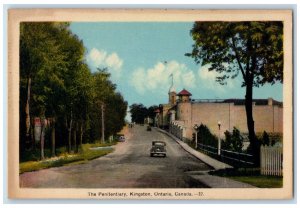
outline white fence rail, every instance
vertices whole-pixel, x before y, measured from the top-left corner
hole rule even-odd
[[[177,137],[178,138],[182,140],[183,140],[184,136],[185,138],[185,134],[184,127],[178,122],[174,121],[172,122],[171,123],[169,129],[170,133]]]
[[[261,174],[264,175],[271,175],[282,176],[282,169],[283,165],[282,160],[282,147],[275,147],[265,146],[261,146]]]

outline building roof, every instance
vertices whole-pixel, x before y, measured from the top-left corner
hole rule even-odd
[[[192,94],[186,90],[184,89],[177,94],[179,96],[191,96]]]
[[[226,99],[222,102],[227,103],[234,103],[234,105],[245,105],[245,99]],[[268,105],[268,99],[253,99],[253,102],[255,102],[255,105]],[[282,106],[282,102],[277,101],[272,99],[272,105],[277,105]]]
[[[233,103],[235,105],[245,105],[245,99],[192,99],[192,102],[195,103]],[[268,99],[253,99],[253,101],[255,104],[256,105],[268,105]],[[272,105],[282,106],[283,104],[282,102],[272,99]]]

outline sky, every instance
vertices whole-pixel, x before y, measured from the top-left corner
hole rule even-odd
[[[213,71],[208,71],[208,65],[201,66],[196,64],[192,58],[184,55],[192,51],[193,41],[190,32],[194,22],[84,22],[73,22],[70,29],[82,40],[86,50],[85,58],[91,70],[96,71],[97,67],[107,67],[111,75],[111,81],[117,85],[117,90],[121,92],[128,104],[141,103],[148,107],[152,105],[158,105],[168,102],[168,93],[171,83],[171,79],[170,75],[173,74],[174,83],[174,87],[177,93],[185,87],[192,95],[192,99],[214,99],[245,98],[245,88],[241,87],[242,80],[241,76],[227,81],[227,85],[221,85],[215,81],[217,73]],[[265,85],[259,88],[254,88],[253,98],[267,98],[271,97],[276,100],[282,101],[282,84],[277,83],[274,85]]]

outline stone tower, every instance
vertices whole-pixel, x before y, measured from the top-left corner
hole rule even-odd
[[[190,98],[192,95],[191,93],[184,89],[178,93],[177,96],[179,97],[177,105],[177,110],[176,114],[177,116],[177,120],[181,121],[183,123],[186,134],[186,136],[190,137],[192,135],[192,131],[193,131],[191,127],[192,117],[192,104]]]
[[[173,91],[169,91],[168,95],[169,93],[169,104],[171,105],[175,105],[176,103],[176,93],[174,89]]]
[[[190,102],[190,96],[192,96],[192,94],[186,90],[184,88],[182,91],[177,94],[179,98],[179,102]]]

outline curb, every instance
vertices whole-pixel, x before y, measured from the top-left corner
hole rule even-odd
[[[192,155],[205,163],[211,167],[216,170],[226,169],[229,168],[233,168],[233,167],[225,163],[221,162],[206,155],[192,148],[182,141],[180,140],[176,137],[162,129],[156,128],[158,131],[167,135],[176,141],[184,150]]]
[[[188,177],[190,181],[192,181],[195,187],[199,184],[206,186],[208,188],[256,188],[256,187],[249,184],[237,181],[224,177],[215,176],[211,175],[208,174],[208,171],[202,171],[200,172],[196,171],[188,173],[187,176]],[[233,168],[233,167],[229,165],[214,159],[202,153],[195,150],[179,139],[171,134],[161,129],[157,128],[156,128],[159,132],[163,133],[175,140],[184,150],[195,157],[200,160],[214,169],[213,171],[224,169]]]

